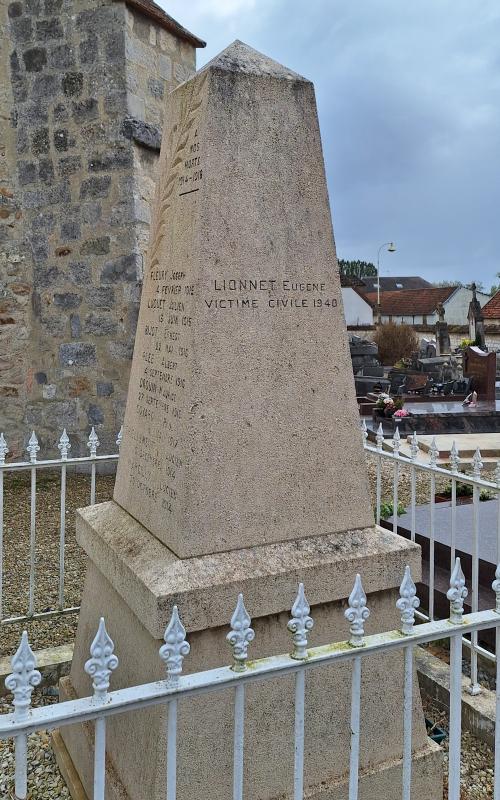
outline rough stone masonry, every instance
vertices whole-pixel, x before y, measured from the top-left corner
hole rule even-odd
[[[84,454],[89,427],[94,425],[105,451],[114,452],[117,433],[123,418],[142,279],[143,262],[148,246],[151,201],[155,188],[165,95],[195,71],[195,48],[205,45],[149,0],[16,0],[0,4],[0,408],[0,430],[4,430],[13,458],[22,456],[31,428],[36,428],[44,455],[57,453],[56,443],[64,425],[72,443],[71,455]]]

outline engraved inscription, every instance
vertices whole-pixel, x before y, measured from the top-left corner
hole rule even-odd
[[[213,294],[204,298],[205,307],[212,310],[256,309],[281,311],[285,310],[292,311],[298,309],[329,309],[337,307],[337,301],[332,291],[324,282],[314,281],[298,281],[290,279],[279,280],[275,278],[253,278],[247,279],[221,278],[213,280],[211,286]]]

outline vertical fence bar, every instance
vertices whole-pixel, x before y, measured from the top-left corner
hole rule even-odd
[[[451,482],[451,504],[452,502],[451,511],[451,547],[450,570],[452,570],[455,562],[456,554],[456,481],[455,477],[452,477]]]
[[[233,764],[233,800],[243,800],[243,771],[244,749],[244,716],[245,694],[244,685],[238,685],[235,690],[234,711],[234,741]]]
[[[295,732],[294,759],[294,800],[303,800],[304,751],[305,682],[305,670],[301,670],[296,674],[295,693]]]
[[[351,694],[351,722],[350,755],[349,790],[349,800],[358,800],[359,765],[360,725],[360,702],[361,680],[361,656],[355,656],[353,663]]]
[[[30,564],[29,587],[29,600],[28,615],[32,615],[34,611],[35,583],[36,541],[36,492],[37,472],[36,467],[31,467],[31,487],[30,510]]]
[[[176,800],[176,778],[177,756],[177,699],[172,699],[168,705],[167,743],[167,800]]]
[[[106,719],[103,717],[96,719],[95,724],[94,762],[94,791],[93,800],[105,800],[105,761],[106,739]]]
[[[0,466],[0,624],[3,617],[3,528],[4,506],[4,471]]]
[[[403,764],[402,781],[403,785],[402,800],[410,800],[411,796],[412,754],[412,723],[413,701],[413,648],[409,646],[404,649],[404,684],[403,707]]]
[[[496,649],[495,647],[496,659],[496,714],[494,756],[494,793],[493,800],[500,800],[500,656],[500,628],[497,624],[495,631],[495,635]]]
[[[430,480],[430,491],[431,495],[430,500],[430,528],[429,551],[429,607],[428,611],[430,620],[434,620],[434,591],[435,565],[434,561],[435,557],[435,475],[433,471]]]
[[[462,641],[460,632],[451,636],[450,641],[450,705],[449,728],[449,760],[448,783],[448,800],[460,800],[460,768],[461,746],[461,687],[462,665]]]
[[[473,613],[478,610],[479,576],[479,516],[480,488],[477,484],[473,484],[473,525],[472,548],[472,584],[471,605]],[[478,635],[476,631],[471,634],[471,678],[469,690],[472,695],[480,694],[481,688],[478,681],[478,657],[477,653]],[[482,466],[481,455],[478,447],[473,458],[473,471],[475,479],[480,479]]]
[[[64,591],[65,569],[65,521],[66,511],[65,507],[66,499],[66,464],[62,463],[61,468],[60,508],[60,530],[59,553],[59,609],[63,611],[64,605]]]
[[[100,443],[94,427],[92,427],[91,432],[88,439],[87,446],[90,452],[90,458],[92,459],[91,466],[91,482],[90,505],[94,505],[96,497],[96,465],[95,460],[97,452],[97,448]]]
[[[397,425],[393,440],[393,451],[396,458],[394,461],[393,494],[393,533],[397,533],[398,527],[398,503],[399,475],[400,470],[399,457],[400,439],[399,428]]]
[[[15,740],[15,798],[21,800],[26,800],[27,796],[27,735],[23,734],[16,737]]]
[[[411,468],[411,541],[414,542],[415,541],[416,527],[416,469],[414,465]]]
[[[382,451],[384,438],[383,433],[382,423],[380,423],[376,435],[376,445],[378,453],[377,460],[376,492],[376,524],[380,525],[381,509],[381,483],[382,461]]]

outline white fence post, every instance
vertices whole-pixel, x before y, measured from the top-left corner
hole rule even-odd
[[[241,592],[238,597],[237,605],[230,622],[231,630],[226,637],[233,650],[233,671],[240,673],[247,669],[246,665],[248,645],[256,636],[251,626],[251,619],[245,607]],[[234,732],[233,755],[233,800],[243,800],[244,729],[245,693],[243,684],[236,686],[234,705]]]
[[[4,491],[3,470],[0,468],[0,624],[3,617],[3,531],[4,523],[3,519],[4,515]],[[0,465],[5,464],[5,459],[9,449],[5,440],[3,433],[0,433]]]
[[[97,452],[97,448],[101,444],[93,426],[92,428],[87,443],[90,453],[90,458],[92,459],[91,468],[91,482],[90,505],[95,505],[96,489],[96,467],[95,460]]]
[[[31,487],[30,510],[30,567],[29,590],[29,599],[28,616],[32,616],[34,612],[35,580],[36,550],[36,479],[37,477],[36,466],[31,466]],[[33,430],[27,448],[31,464],[35,465],[37,461],[37,453],[40,449],[37,438]]]
[[[305,688],[305,670],[299,670],[296,675],[295,688],[294,752],[294,800],[303,800],[304,749]],[[288,630],[292,633],[293,647],[291,658],[301,661],[307,659],[307,634],[313,628],[314,622],[310,615],[310,607],[305,596],[303,583],[300,582],[297,596],[291,609],[292,617],[288,623]]]
[[[361,666],[361,656],[355,656],[353,663],[351,686],[351,734],[350,757],[349,788],[349,800],[358,800],[359,770],[360,726]],[[370,613],[366,604],[367,598],[362,586],[361,577],[357,573],[353,589],[348,600],[348,608],[345,612],[345,617],[350,623],[350,635],[349,644],[355,648],[363,647],[364,624]]]
[[[180,619],[177,606],[174,605],[172,615],[164,635],[165,644],[159,650],[160,658],[164,661],[167,672],[167,683],[172,686],[177,685],[179,676],[182,672],[183,658],[190,653],[190,646],[186,639],[186,631]],[[177,699],[173,698],[168,704],[167,741],[167,800],[175,800],[176,796],[177,728]]]

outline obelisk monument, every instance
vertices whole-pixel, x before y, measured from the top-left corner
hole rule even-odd
[[[299,579],[304,581],[315,622],[313,644],[346,639],[343,609],[357,571],[361,572],[379,630],[397,626],[395,602],[405,563],[420,578],[419,547],[374,526],[345,327],[313,84],[238,41],[170,95],[162,146],[159,186],[143,289],[114,501],[79,512],[77,538],[90,557],[71,675],[60,685],[63,697],[88,695],[88,678],[82,670],[99,617],[104,614],[120,660],[112,687],[135,685],[164,676],[158,651],[173,605],[178,604],[192,649],[183,667],[190,672],[231,663],[225,635],[238,592],[243,591],[256,634],[251,657],[288,652],[290,645],[286,626]],[[245,797],[265,800],[293,797],[293,677],[248,688],[245,724]],[[178,800],[217,800],[232,796],[232,698],[202,697],[179,704],[177,788]],[[307,682],[305,787],[307,798],[344,799],[349,759],[349,667],[317,669]],[[401,659],[376,656],[364,674],[360,797],[400,798],[402,722]],[[157,708],[107,721],[108,800],[162,800],[165,796],[166,708]],[[438,798],[439,766],[435,749],[428,743],[417,689],[414,712],[414,787],[423,798]],[[89,798],[92,784],[92,728],[74,726],[60,733]]]

